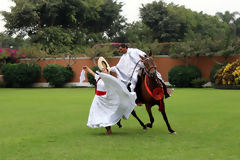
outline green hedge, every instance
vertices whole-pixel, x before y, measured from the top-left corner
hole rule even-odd
[[[195,66],[185,66],[181,65],[183,66],[175,66],[171,69],[169,70],[168,75],[168,79],[170,84],[175,86],[176,87],[191,87],[193,86],[191,82],[195,79],[200,78],[201,78],[201,73],[200,69]]]
[[[55,87],[62,87],[65,83],[70,81],[73,77],[73,72],[71,67],[65,67],[58,64],[47,64],[43,69],[43,76],[46,80],[48,82]]]
[[[7,87],[25,87],[35,82],[39,79],[41,71],[41,67],[39,64],[33,63],[28,64],[24,63],[20,63],[12,64],[8,63],[6,64],[5,64],[1,67],[2,73],[4,76],[4,82],[5,82]]]

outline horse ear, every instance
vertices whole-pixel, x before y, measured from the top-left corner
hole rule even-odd
[[[152,51],[150,49],[149,56],[152,56]]]

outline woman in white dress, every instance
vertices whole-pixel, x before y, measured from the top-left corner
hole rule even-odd
[[[97,83],[96,86],[96,94],[91,105],[87,125],[88,126],[92,128],[96,128],[105,127],[107,131],[106,135],[112,134],[111,127],[117,123],[122,119],[120,118],[128,119],[128,118],[136,105],[135,103],[136,95],[134,92],[129,92],[126,87],[121,81],[114,77],[109,74],[110,67],[101,68],[99,67],[102,71],[101,73],[94,73],[89,67],[85,66],[82,68],[94,76]]]

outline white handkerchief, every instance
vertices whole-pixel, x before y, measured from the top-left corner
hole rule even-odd
[[[80,83],[82,83],[85,79],[85,70],[82,70],[80,76]]]

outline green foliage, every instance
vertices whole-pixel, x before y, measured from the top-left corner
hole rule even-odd
[[[147,43],[152,42],[153,37],[153,33],[151,29],[148,26],[141,22],[134,22],[136,23],[128,24],[124,30],[124,41],[121,41],[121,39],[118,41],[118,38],[117,40],[118,42],[123,42],[125,43],[129,42],[134,43],[139,43],[139,42],[143,43]]]
[[[84,1],[82,0],[60,1],[45,1],[19,0],[13,0],[16,5],[12,8],[11,12],[1,12],[6,21],[6,28],[12,33],[19,34],[19,32],[27,34],[29,36],[38,32],[42,29],[46,27],[47,28],[51,26],[60,26],[63,28],[70,28],[74,30],[82,30],[86,29],[90,32],[102,32],[108,30],[112,24],[114,20],[118,18],[122,4],[112,0],[88,0]]]
[[[73,77],[73,71],[69,67],[67,68],[58,64],[47,64],[43,69],[43,76],[46,80],[48,82],[55,87],[62,87],[66,82],[70,81]]]
[[[10,35],[16,35],[22,37],[29,37],[28,39],[32,44],[37,43],[42,45],[41,50],[49,54],[68,53],[78,53],[83,51],[81,48],[88,46],[92,46],[97,43],[103,42],[107,42],[107,40],[113,40],[124,26],[123,22],[126,20],[120,15],[122,4],[112,0],[92,0],[48,1],[50,0],[44,1],[40,0],[36,1],[28,0],[12,0],[16,5],[12,8],[10,13],[5,11],[1,12],[6,22],[7,33]],[[4,41],[9,45],[11,41]]]
[[[218,48],[220,48],[220,49],[216,51],[214,55],[217,56],[222,56],[225,60],[226,62],[227,60],[227,59],[234,56],[239,55],[240,51],[240,40],[238,39],[226,39],[225,41],[224,39]]]
[[[23,45],[24,41],[22,38],[23,37],[16,37],[14,38],[10,36],[9,35],[4,33],[0,33],[0,47],[5,48],[14,48],[18,49],[19,47],[19,46]]]
[[[42,50],[42,45],[38,43],[38,44],[36,43],[34,44],[33,44],[30,46],[24,46],[20,47],[21,52],[25,53],[27,58],[44,58],[49,56],[46,52]]]
[[[218,85],[239,85],[240,83],[240,61],[238,58],[237,60],[231,63],[229,63],[225,66],[224,66],[219,70],[217,72],[214,77],[215,79],[215,84]]]
[[[39,64],[33,63],[25,64],[27,63],[21,63],[13,64],[7,63],[9,64],[5,64],[1,67],[2,73],[4,76],[4,81],[8,87],[24,87],[31,84],[35,82],[39,79],[41,71],[41,68]]]
[[[150,4],[147,4],[141,8],[140,9],[140,15],[142,19],[143,23],[150,27],[154,33],[154,39],[158,39],[160,41],[164,41],[164,39],[162,37],[162,36],[164,32],[164,24],[163,22],[166,18],[168,14],[167,8],[166,7],[166,3],[162,2],[164,1],[160,1],[158,2],[155,1]]]
[[[235,22],[236,28],[236,36],[239,37],[240,37],[240,17],[238,19],[237,18]]]
[[[35,41],[41,43],[43,48],[46,52],[50,54],[57,53],[67,53],[70,51],[71,47],[73,44],[72,35],[71,37],[70,31],[60,27],[50,26],[52,27],[48,27],[44,28],[40,31],[34,36],[32,36],[32,41]]]
[[[240,13],[238,12],[233,12],[231,13],[228,11],[223,12],[225,13],[217,12],[216,15],[220,21],[225,22],[227,25],[228,23],[228,25],[230,29],[230,33],[229,31],[230,35],[228,35],[234,38],[238,35],[238,33],[240,30],[240,28],[238,28],[239,18],[238,19],[235,17],[239,17]]]
[[[175,66],[169,70],[168,75],[168,79],[170,84],[175,86],[178,87],[192,87],[192,80],[199,78],[201,78],[201,73],[200,69],[195,66]]]
[[[122,43],[127,42],[127,38],[126,33],[128,29],[128,23],[126,22],[127,20],[126,18],[119,15],[118,18],[116,18],[113,22],[113,23],[109,29],[105,32],[104,32],[107,36],[109,41],[112,42],[120,42]]]
[[[96,82],[95,77],[94,77],[89,73],[87,73],[87,78],[89,83],[93,85],[96,85]],[[98,67],[99,66],[95,66],[91,67],[91,70],[96,73],[96,71],[100,71]]]
[[[206,41],[204,40],[193,41],[181,42],[173,44],[170,49],[170,54],[168,55],[172,58],[178,59],[182,61],[185,64],[191,63],[189,64],[194,65],[194,62],[192,61],[188,61],[188,58],[194,57],[196,58],[200,56],[204,56],[204,55],[208,50],[208,48],[206,46]]]
[[[111,45],[98,44],[96,45],[95,46],[90,48],[91,47],[88,47],[84,48],[84,52],[85,52],[87,56],[91,57],[92,62],[93,60],[94,65],[96,65],[95,58],[98,57],[102,56],[106,58],[110,58],[115,55],[112,54],[117,50],[116,47],[115,47]]]
[[[66,78],[66,82],[67,82],[71,81],[74,75],[74,73],[72,69],[72,67],[68,66],[67,65],[65,72],[64,70],[64,74]]]
[[[206,78],[195,78],[197,79],[193,79],[191,82],[192,86],[196,88],[202,88],[202,86],[208,82],[208,79]]]
[[[225,37],[229,30],[229,26],[225,23],[218,21],[217,17],[211,16],[201,13],[194,12],[182,6],[174,5],[173,3],[167,4],[162,1],[156,2],[155,0],[154,2],[144,5],[140,9],[140,13],[143,23],[147,25],[150,29],[151,28],[154,34],[152,39],[158,39],[159,42],[181,41],[186,40],[192,40],[199,36],[204,39],[208,38],[215,39],[219,39]]]
[[[197,58],[201,56],[208,56],[213,59],[217,63],[222,63],[226,62],[229,58],[234,56],[239,55],[240,47],[240,40],[238,39],[234,40],[226,39],[219,40],[203,39],[195,39],[195,40],[183,42],[177,42],[172,44],[170,49],[169,52],[169,57],[181,60],[184,64],[187,64],[196,65],[198,59]],[[214,56],[221,56],[224,58],[224,62],[217,62],[218,61],[214,59]],[[187,61],[192,57],[196,58],[194,60],[196,61]]]

